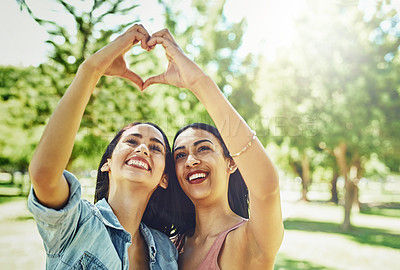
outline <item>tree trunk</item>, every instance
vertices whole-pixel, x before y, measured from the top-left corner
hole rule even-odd
[[[362,176],[362,173],[361,160],[357,152],[354,156],[353,163],[350,172],[350,179],[354,186],[354,195],[352,199],[352,206],[358,210],[359,212],[360,210],[359,194],[358,183]]]
[[[311,181],[310,174],[310,166],[308,158],[306,153],[304,152],[301,162],[302,168],[302,200],[304,201],[308,201],[307,195],[309,186]]]
[[[339,175],[337,171],[336,171],[333,176],[332,180],[331,181],[331,199],[330,201],[336,204],[338,204],[338,199],[337,184],[337,180]]]
[[[346,231],[350,229],[351,229],[352,225],[351,224],[351,218],[350,220],[352,208],[355,197],[355,195],[356,187],[352,181],[348,180],[347,180],[345,184],[345,203],[344,207],[345,212],[344,219],[342,226],[342,228]]]
[[[352,189],[353,187],[352,183],[350,183],[348,175],[348,168],[346,160],[346,144],[342,142],[334,149],[334,154],[339,168],[340,174],[344,177],[345,181],[345,191],[344,220],[342,226],[343,230],[349,230],[351,227],[351,218],[350,220],[352,204],[353,200],[354,192]]]

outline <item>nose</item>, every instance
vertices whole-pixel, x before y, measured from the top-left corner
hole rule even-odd
[[[147,156],[149,155],[149,151],[147,147],[143,142],[141,145],[140,143],[140,145],[136,147],[135,152],[140,153],[142,153]]]
[[[187,168],[188,167],[192,167],[199,164],[200,162],[199,160],[194,157],[194,155],[190,154],[187,159],[185,164]]]

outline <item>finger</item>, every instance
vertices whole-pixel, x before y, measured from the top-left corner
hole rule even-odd
[[[135,44],[139,42],[141,42],[141,47],[146,50],[148,47],[147,43],[150,38],[150,35],[143,33],[139,31],[137,31],[133,34],[135,35],[134,38],[133,44]]]
[[[146,50],[148,49],[148,47],[147,43],[150,38],[150,34],[148,32],[144,27],[144,26],[140,24],[140,27],[137,28],[137,31],[142,34],[141,41],[141,47]]]
[[[141,24],[135,24],[129,28],[129,29],[125,31],[128,32],[136,32],[136,31],[148,36],[150,36],[150,35],[143,25]]]
[[[162,44],[163,46],[166,50],[170,50],[172,48],[176,49],[180,49],[179,45],[176,42],[172,35],[168,29],[164,29],[162,30],[157,32],[153,34],[147,44],[148,45],[150,49],[152,49],[158,44]]]
[[[155,45],[151,46],[148,46],[147,50],[150,51],[151,51],[157,46]]]
[[[175,41],[172,35],[168,29],[164,29],[162,30],[161,30],[153,34],[152,37],[161,37],[166,39],[174,43],[175,43]]]
[[[127,34],[134,35],[134,39],[133,44],[135,44],[139,42],[140,41],[141,42],[141,46],[142,48],[147,50],[148,46],[147,47],[147,42],[150,38],[150,35],[143,25],[139,24],[135,24],[126,31]]]
[[[142,43],[142,47],[145,46],[144,49],[147,49],[147,41],[148,37],[145,35],[137,31],[133,32],[124,33],[120,39],[116,39],[115,42],[118,42],[119,45],[125,47],[119,52],[124,55],[125,53],[131,49],[133,45],[137,44],[139,42],[144,40],[144,46]]]
[[[165,74],[166,73],[162,73],[162,74],[154,76],[153,76],[149,78],[144,82],[142,90],[146,89],[148,87],[153,84],[164,84],[166,83]]]
[[[132,71],[131,70],[127,70],[123,76],[125,78],[131,81],[138,86],[141,91],[143,88],[143,82],[142,78]]]
[[[170,41],[170,40],[163,37],[152,36],[148,42],[147,41],[147,46],[148,44],[149,48],[154,48],[157,44],[161,44],[164,48],[169,48],[173,46],[175,44]]]

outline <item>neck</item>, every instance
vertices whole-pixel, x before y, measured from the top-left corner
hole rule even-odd
[[[134,187],[113,187],[110,191],[108,202],[121,225],[125,228],[124,229],[130,233],[132,237],[132,241],[140,237],[139,230],[139,226],[148,202],[153,192],[154,191],[146,191],[140,188]]]
[[[203,205],[199,203],[195,203],[196,225],[194,236],[196,237],[205,238],[209,236],[216,236],[221,232],[233,226],[242,220],[243,218],[234,213],[230,208],[228,201],[216,203],[211,205]]]

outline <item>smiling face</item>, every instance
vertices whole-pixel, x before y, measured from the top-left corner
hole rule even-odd
[[[143,183],[147,186],[152,189],[156,188],[163,176],[165,166],[166,148],[164,140],[161,132],[151,125],[145,124],[138,124],[124,131],[113,152],[111,158],[108,159],[105,168],[109,171],[110,182],[121,183],[119,182],[125,181]]]
[[[196,204],[196,200],[204,199],[210,196],[226,196],[228,188],[229,175],[228,170],[229,161],[224,155],[220,142],[214,135],[207,131],[201,129],[189,128],[180,133],[176,140],[174,146],[174,152],[175,168],[178,180],[183,190],[192,201]]]

